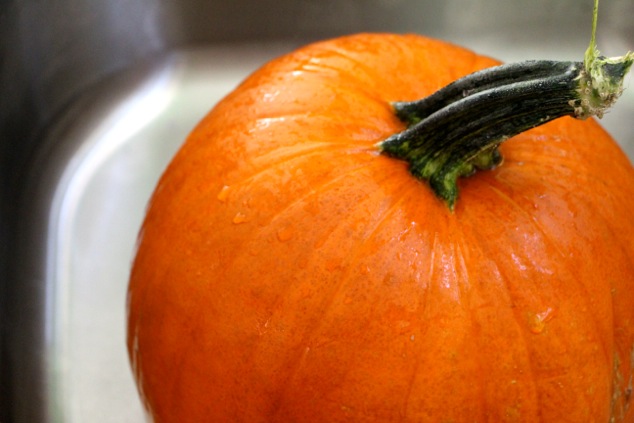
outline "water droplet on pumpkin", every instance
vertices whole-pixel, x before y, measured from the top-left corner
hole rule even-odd
[[[294,231],[292,227],[288,226],[282,228],[277,231],[277,237],[279,241],[284,242],[285,242],[291,239],[294,235]]]
[[[225,203],[227,199],[229,194],[229,186],[225,185],[224,185],[219,192],[217,196],[217,199],[221,202]]]
[[[245,214],[241,212],[238,212],[234,217],[232,221],[235,224],[239,224],[243,223],[247,221],[247,218]]]
[[[551,320],[554,314],[552,308],[548,307],[547,309],[543,311],[538,313],[534,313],[530,312],[528,316],[528,320],[529,328],[532,333],[537,334],[541,333],[545,328],[547,322]]]

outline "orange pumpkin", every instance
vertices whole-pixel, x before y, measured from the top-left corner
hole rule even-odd
[[[504,165],[459,181],[460,197],[452,213],[421,180],[411,177],[407,163],[380,153],[375,144],[406,128],[391,107],[392,102],[422,98],[463,75],[497,63],[459,47],[413,35],[364,34],[313,44],[266,64],[217,105],[193,131],[160,180],[143,225],[129,288],[128,348],[136,381],[149,414],[158,422],[634,422],[632,395],[634,364],[634,170],[625,155],[594,120],[559,119],[511,138],[501,146]]]

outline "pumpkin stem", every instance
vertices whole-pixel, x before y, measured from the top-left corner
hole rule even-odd
[[[522,132],[563,116],[585,119],[591,116],[601,117],[622,93],[624,78],[634,62],[634,53],[630,52],[621,57],[607,58],[600,56],[595,44],[596,4],[592,38],[583,62],[533,61],[503,65],[479,71],[457,80],[426,98],[411,102],[394,102],[393,106],[396,116],[409,125],[407,129],[390,137],[378,144],[379,149],[387,155],[408,161],[412,175],[428,182],[434,192],[453,210],[458,194],[457,181],[459,177],[471,175],[477,170],[493,168],[503,162],[498,147],[503,141]]]

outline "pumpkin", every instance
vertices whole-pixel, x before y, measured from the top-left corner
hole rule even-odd
[[[423,180],[412,176],[410,163],[382,152],[376,145],[408,128],[392,104],[424,98],[466,74],[498,64],[493,60],[451,44],[414,35],[359,34],[311,44],[263,66],[226,97],[198,124],[163,174],[147,210],[130,279],[128,305],[128,349],[136,382],[149,415],[158,422],[634,422],[632,395],[634,359],[634,169],[617,145],[595,120],[563,117],[512,137],[499,147],[505,163],[457,182],[460,195],[450,209]]]

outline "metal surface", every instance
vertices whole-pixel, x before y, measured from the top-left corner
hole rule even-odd
[[[44,304],[44,318],[47,341],[43,348],[46,358],[42,381],[44,406],[41,418],[45,421],[74,422],[98,421],[103,422],[142,422],[142,410],[131,377],[125,349],[125,319],[126,283],[137,234],[147,201],[162,170],[190,130],[207,111],[251,70],[282,48],[269,45],[265,50],[251,47],[186,51],[170,54],[110,80],[88,93],[48,133],[62,148],[44,164],[40,173],[54,177],[36,196],[48,199],[49,205],[42,205],[46,216],[27,216],[34,219],[43,218],[46,224],[32,235],[47,243],[44,263],[32,262],[32,266],[45,265],[44,286],[48,287]]]
[[[282,1],[274,9],[246,1],[224,2],[115,1],[116,9],[101,1],[93,13],[79,0],[62,3],[66,9],[83,4],[65,36],[56,11],[46,27],[54,2],[9,2],[0,13],[1,41],[23,33],[17,51],[0,44],[10,61],[0,62],[0,88],[11,97],[0,99],[2,163],[11,186],[2,193],[0,236],[10,239],[0,251],[2,263],[9,264],[0,295],[0,422],[141,422],[145,420],[131,376],[125,350],[125,307],[127,280],[137,234],[149,196],[168,161],[197,121],[245,76],[267,60],[312,39],[365,30],[414,31],[446,39],[507,61],[535,58],[580,59],[587,44],[591,5],[576,0],[501,3],[494,0],[429,2],[389,0],[367,1]],[[598,46],[607,54],[619,54],[634,47],[625,17],[633,13],[632,1],[618,0],[603,3]],[[634,158],[634,91],[630,88],[603,123],[630,156]],[[11,83],[7,79],[22,66],[31,70]],[[31,40],[26,26],[48,29]],[[127,37],[136,40],[123,49]]]

